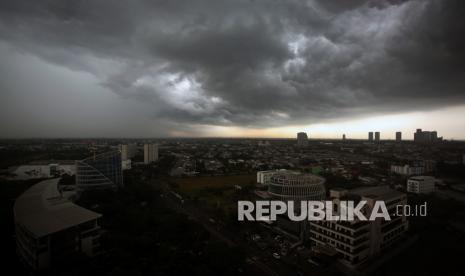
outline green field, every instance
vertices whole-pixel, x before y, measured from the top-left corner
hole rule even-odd
[[[255,184],[256,177],[253,173],[248,175],[216,176],[208,176],[185,178],[181,178],[173,180],[173,186],[176,191],[186,198],[197,200],[223,209],[236,208],[237,201],[243,193]],[[241,186],[243,190],[236,190],[235,185]]]

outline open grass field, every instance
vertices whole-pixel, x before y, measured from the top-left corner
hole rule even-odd
[[[238,192],[234,185],[237,185],[243,187],[247,187],[255,184],[256,180],[256,174],[250,174],[248,175],[239,175],[217,176],[208,176],[185,178],[181,178],[173,180],[175,188],[174,189],[183,196],[192,199],[196,199],[212,205],[224,208],[235,207],[237,203],[235,197]]]

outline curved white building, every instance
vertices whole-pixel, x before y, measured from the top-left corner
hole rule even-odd
[[[76,185],[78,190],[82,191],[100,189],[117,189],[123,185],[122,168],[121,155],[119,151],[114,151],[101,154],[82,160],[76,162]]]
[[[284,201],[295,200],[295,201],[306,200],[323,200],[325,197],[325,179],[321,177],[312,174],[308,174],[290,171],[282,171],[274,174],[270,177],[268,190],[271,195]]]
[[[47,269],[55,264],[62,265],[76,256],[82,255],[93,256],[100,253],[100,228],[98,221],[102,215],[79,206],[64,198],[57,188],[59,178],[43,181],[31,187],[16,199],[14,206],[15,233],[17,252],[23,263],[35,271]]]

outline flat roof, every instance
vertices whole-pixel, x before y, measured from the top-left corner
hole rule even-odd
[[[100,218],[102,215],[79,206],[64,198],[58,190],[59,178],[42,181],[28,189],[16,199],[14,206],[15,221],[22,225],[32,233],[36,237],[41,237],[55,233],[86,222]]]
[[[382,186],[368,187],[366,187],[353,189],[349,190],[349,193],[367,197],[372,198],[384,199],[388,199],[398,197],[404,195],[404,193],[391,189],[389,186],[385,185]]]

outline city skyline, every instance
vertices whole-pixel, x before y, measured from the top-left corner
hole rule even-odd
[[[368,131],[381,131],[383,139],[394,139],[395,131],[402,131],[404,139],[412,139],[414,128],[435,129],[447,139],[465,140],[465,122],[456,119],[465,115],[463,33],[464,29],[461,19],[464,9],[463,2],[430,0],[384,1],[362,0],[345,3],[338,1],[246,1],[150,2],[142,1],[113,5],[106,1],[84,2],[51,1],[42,5],[8,0],[0,4],[0,88],[1,92],[0,119],[1,138],[65,137],[234,137],[281,138],[292,137],[299,131],[309,132],[311,138],[335,138],[342,137],[363,139]]]

